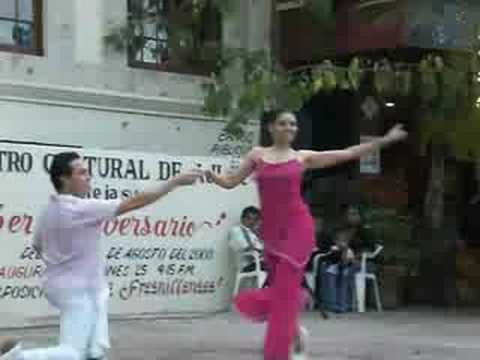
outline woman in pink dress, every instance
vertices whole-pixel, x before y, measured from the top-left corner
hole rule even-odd
[[[289,112],[281,112],[268,126],[273,145],[269,147],[255,147],[243,160],[239,168],[234,174],[220,176],[208,171],[206,177],[224,189],[233,189],[254,172],[257,181],[262,214],[261,227],[261,238],[264,242],[265,259],[269,273],[269,287],[245,291],[239,294],[234,300],[234,304],[239,313],[253,321],[268,323],[264,346],[264,360],[289,360],[294,354],[305,355],[305,330],[298,326],[298,315],[306,298],[301,288],[303,270],[315,245],[314,236],[314,223],[307,206],[301,196],[301,183],[304,170],[311,169],[326,168],[357,159],[380,148],[405,139],[407,134],[400,125],[395,125],[385,136],[374,141],[335,151],[320,151],[293,150],[291,146],[297,133],[297,121],[295,115]]]

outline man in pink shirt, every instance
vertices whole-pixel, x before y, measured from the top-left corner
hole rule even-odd
[[[84,195],[90,191],[90,175],[80,156],[72,151],[55,155],[50,170],[50,179],[58,194],[51,196],[50,200],[39,219],[33,241],[35,248],[41,255],[46,265],[43,282],[48,301],[60,311],[60,346],[52,348],[24,350],[16,339],[0,339],[0,360],[74,360],[99,359],[105,357],[102,350],[109,345],[105,335],[107,324],[107,315],[102,303],[109,295],[105,296],[106,284],[104,277],[103,259],[100,250],[101,224],[105,220],[146,206],[155,202],[179,186],[192,185],[203,173],[195,170],[181,174],[163,183],[156,188],[124,200],[110,200],[82,199]]]

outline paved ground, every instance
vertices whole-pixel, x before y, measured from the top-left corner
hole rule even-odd
[[[310,351],[312,359],[345,360],[384,360],[408,359],[423,360],[429,359],[442,360],[480,360],[480,312],[445,313],[426,310],[418,311],[340,316],[323,321],[317,313],[305,313],[302,321],[311,331]],[[112,360],[221,360],[261,359],[261,351],[263,326],[245,323],[233,314],[228,313],[206,318],[147,320],[113,321],[111,330],[113,343]],[[23,335],[29,340],[27,345],[37,344],[42,345],[55,341],[57,328],[46,328],[42,329],[17,331],[16,335]]]

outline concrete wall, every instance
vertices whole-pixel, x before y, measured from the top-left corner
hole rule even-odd
[[[80,87],[102,90],[111,90],[147,96],[158,96],[188,99],[200,99],[202,95],[199,86],[203,78],[156,71],[128,68],[126,54],[106,50],[103,46],[102,39],[111,24],[120,24],[126,17],[127,0],[44,0],[44,40],[45,56],[41,57],[0,52],[0,78],[34,83]]]
[[[202,93],[200,86],[206,79],[199,76],[195,76],[132,68],[128,67],[126,54],[104,49],[102,38],[109,26],[123,22],[126,16],[127,0],[44,0],[44,45],[45,55],[41,57],[0,52],[0,110],[2,125],[0,129],[0,140],[28,141],[98,147],[159,151],[185,155],[208,155],[221,136],[223,123],[205,118],[201,113]],[[234,46],[263,47],[268,46],[269,36],[268,21],[256,22],[263,17],[268,20],[269,1],[263,2],[249,0],[240,2],[242,10],[237,17],[231,16],[226,20],[224,42]],[[240,15],[245,13],[255,15],[255,23],[245,27],[245,18]],[[242,145],[230,140],[231,148]],[[257,131],[254,124],[251,131]]]

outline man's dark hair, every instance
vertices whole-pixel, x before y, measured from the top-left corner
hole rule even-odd
[[[61,177],[64,176],[72,176],[72,169],[71,165],[72,161],[76,160],[81,158],[79,154],[75,152],[63,152],[55,155],[49,169],[50,179],[57,192],[62,190],[62,184]]]
[[[250,215],[259,216],[260,214],[260,213],[259,209],[253,206],[248,206],[250,207],[246,207],[242,212],[241,217],[243,219],[249,216]]]

